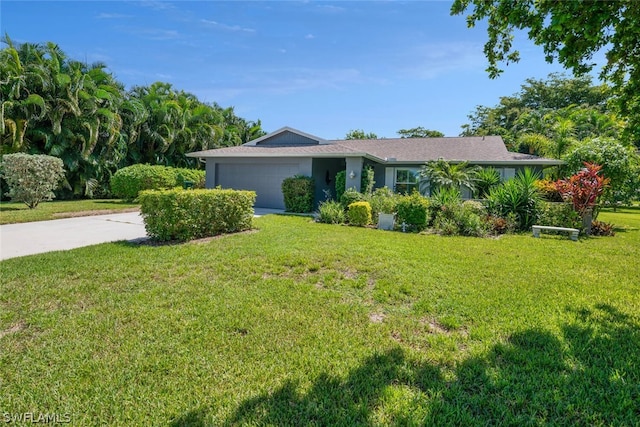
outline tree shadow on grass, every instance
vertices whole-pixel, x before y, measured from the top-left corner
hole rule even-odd
[[[561,338],[543,329],[531,329],[512,334],[505,342],[495,345],[485,354],[467,359],[454,368],[454,376],[446,377],[441,366],[417,361],[400,347],[367,358],[344,379],[322,373],[306,392],[295,381],[287,381],[275,391],[244,400],[223,425],[303,425],[344,426],[381,424],[375,418],[381,411],[383,423],[395,425],[633,425],[640,424],[640,321],[608,305],[597,305],[592,308],[569,309],[574,320],[561,326]],[[170,425],[207,426],[207,410],[199,409],[185,414]],[[408,403],[400,406],[388,389],[411,390]]]

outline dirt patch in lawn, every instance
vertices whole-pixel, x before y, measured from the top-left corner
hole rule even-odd
[[[65,212],[55,213],[51,215],[55,218],[71,218],[80,217],[101,215],[123,213],[138,212],[141,208],[127,208],[123,209],[113,209],[93,210],[83,211]]]
[[[25,322],[23,321],[19,321],[19,322],[13,325],[7,329],[5,330],[1,330],[0,333],[0,339],[7,335],[19,332],[24,330],[27,326]]]
[[[251,234],[256,233],[260,230],[256,229],[253,229],[244,231],[240,232],[220,234],[215,236],[208,237],[186,241],[171,240],[169,241],[162,241],[154,240],[150,238],[144,238],[134,242],[140,245],[151,246],[166,246],[188,244],[205,244],[212,241],[224,238],[229,236],[245,234]]]

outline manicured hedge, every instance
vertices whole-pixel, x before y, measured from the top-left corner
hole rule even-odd
[[[138,198],[141,204],[141,211],[144,221],[147,234],[154,239],[161,241],[177,240],[183,241],[241,231],[251,229],[254,212],[253,206],[256,196],[256,192],[215,189],[200,189],[194,190],[172,189],[170,190],[150,190],[141,192]]]
[[[145,190],[157,190],[183,186],[185,181],[189,181],[194,183],[194,187],[199,188],[204,187],[204,182],[205,172],[201,170],[181,168],[175,168],[159,165],[137,164],[120,169],[116,172],[111,179],[111,190],[114,196],[120,198],[127,200],[132,200],[138,197],[139,192]]]
[[[282,183],[282,190],[284,201],[286,212],[303,213],[313,212],[314,204],[315,182],[313,178],[300,175],[284,179]]]

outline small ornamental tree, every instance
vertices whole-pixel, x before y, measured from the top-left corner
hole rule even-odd
[[[55,196],[53,192],[59,186],[65,175],[62,159],[46,155],[31,155],[23,153],[15,153],[2,156],[2,174],[9,188],[8,196],[14,201],[24,202],[30,209],[34,209],[41,201],[53,199]]]
[[[602,167],[600,165],[584,162],[585,168],[569,178],[565,180],[560,180],[556,182],[557,189],[565,201],[572,203],[574,209],[583,219],[583,225],[587,234],[590,234],[591,220],[598,214],[593,215],[593,210],[597,205],[599,198],[609,184],[610,180],[600,175]]]

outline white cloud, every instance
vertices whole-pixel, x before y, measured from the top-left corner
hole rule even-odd
[[[353,85],[368,84],[386,84],[385,80],[363,76],[360,70],[353,68],[329,68],[325,69],[305,68],[264,68],[253,70],[253,72],[244,74],[236,74],[234,83],[223,81],[214,81],[208,92],[223,95],[230,101],[235,97],[241,96],[247,93],[259,93],[273,95],[281,95],[318,89],[329,90],[341,90]]]
[[[130,27],[120,27],[121,30],[127,33],[136,35],[144,39],[158,41],[175,40],[181,38],[180,33],[176,30],[170,30],[158,28]]]
[[[211,27],[219,28],[223,30],[232,31],[252,33],[256,32],[256,30],[252,28],[242,27],[238,25],[231,25],[223,24],[213,20],[201,19],[201,22]]]
[[[316,37],[312,34],[307,34],[305,37],[305,39],[313,39]]]
[[[133,18],[133,15],[118,14],[108,13],[101,13],[97,15],[98,20],[99,19],[126,19]]]
[[[170,10],[176,8],[173,4],[166,2],[151,0],[143,0],[139,3],[143,6],[156,10]]]
[[[483,53],[483,47],[481,43],[459,42],[443,42],[441,43],[430,43],[414,47],[400,52],[398,60],[398,64],[408,64],[398,67],[401,71],[415,78],[424,79],[432,79],[448,72],[464,70],[484,70],[486,67],[486,59]]]
[[[347,10],[343,7],[332,5],[321,4],[316,6],[316,10],[323,12],[330,13],[342,13]]]

